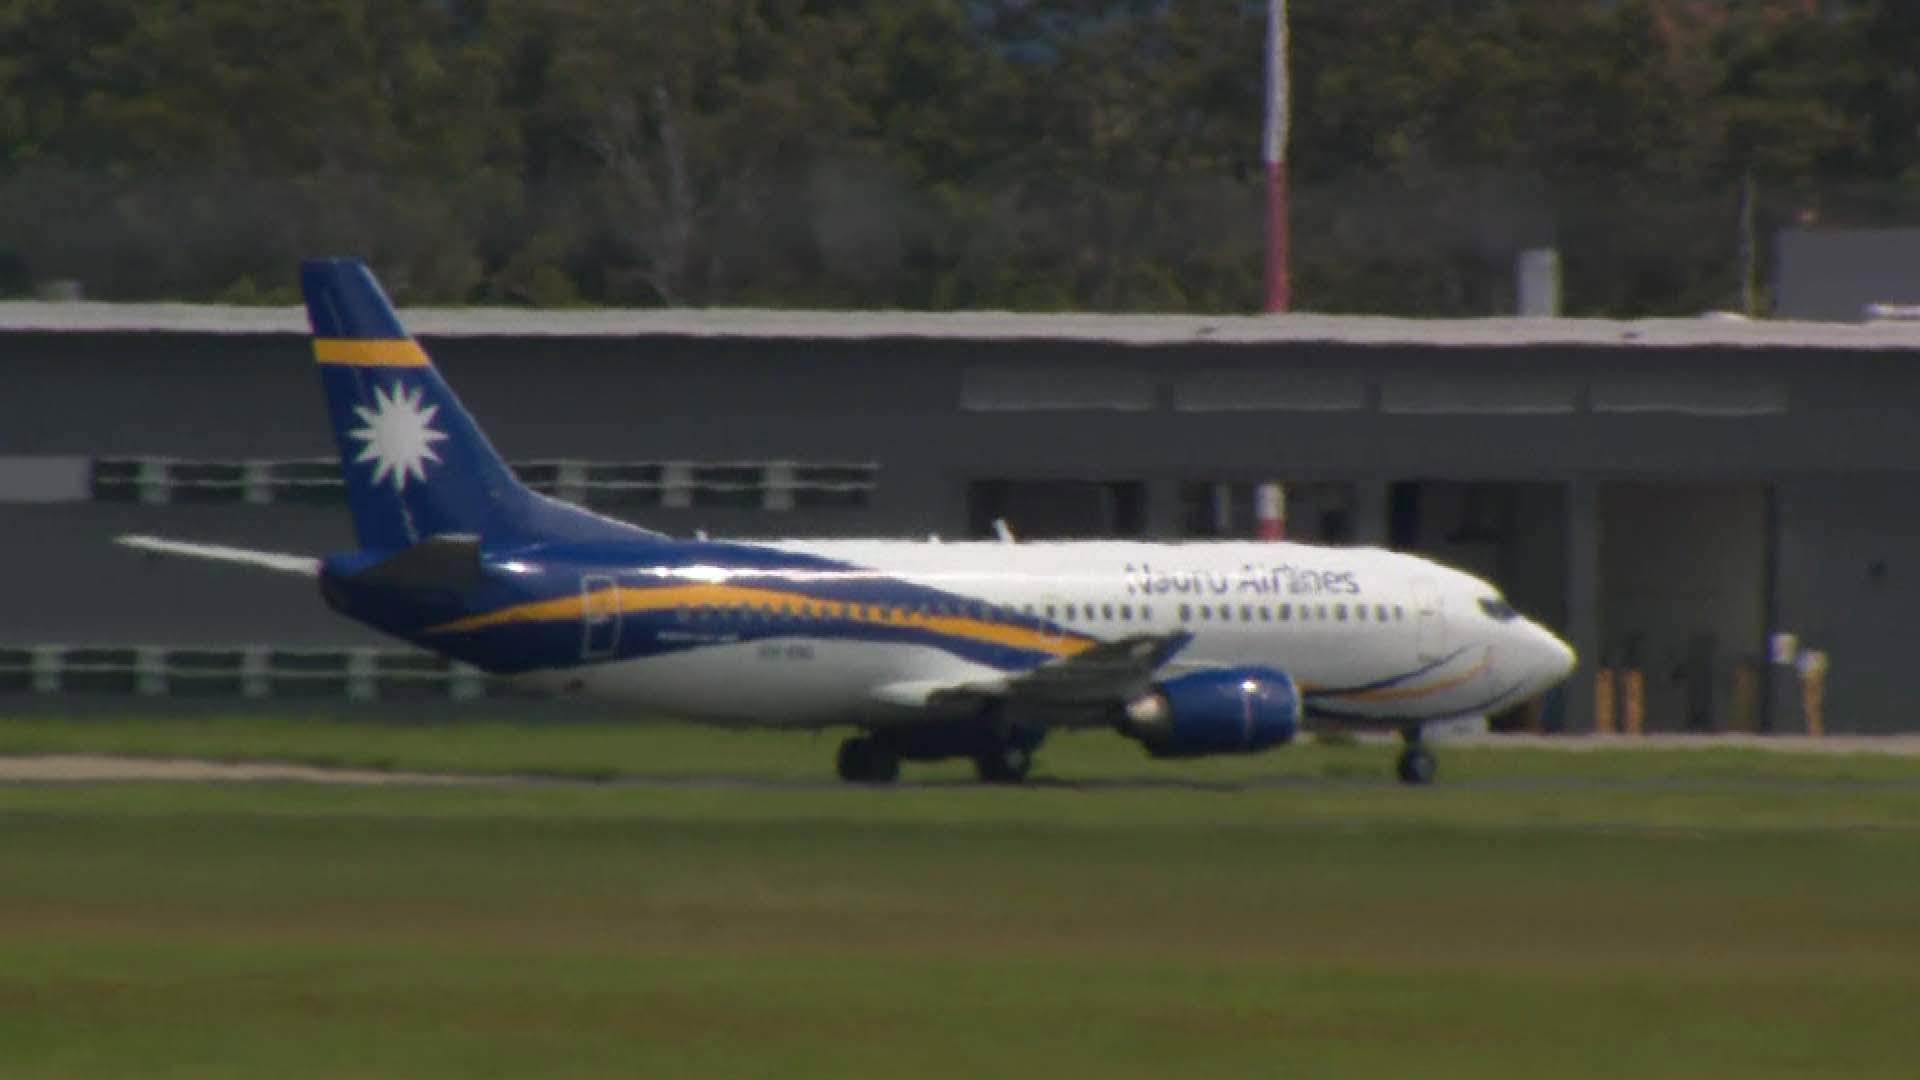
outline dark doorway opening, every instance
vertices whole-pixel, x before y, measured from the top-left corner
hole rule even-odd
[[[995,520],[1004,520],[1020,539],[1068,539],[1139,538],[1146,534],[1146,484],[1142,481],[1116,480],[1101,481],[1046,479],[1035,480],[993,479],[971,482],[968,492],[968,528],[972,537],[993,537]]]

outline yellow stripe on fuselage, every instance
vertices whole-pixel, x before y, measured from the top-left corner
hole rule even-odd
[[[1371,702],[1386,702],[1411,700],[1445,692],[1463,685],[1487,672],[1491,668],[1492,658],[1491,649],[1486,649],[1480,662],[1460,675],[1424,686],[1412,687],[1390,687],[1335,696],[1348,700]]]
[[[315,338],[314,343],[315,356],[318,363],[357,366],[386,367],[420,367],[430,365],[425,351],[413,339],[343,339]]]
[[[1073,655],[1092,645],[1092,640],[1076,634],[1052,634],[1037,629],[959,616],[924,614],[913,606],[821,599],[776,590],[708,584],[646,588],[617,587],[517,605],[448,622],[427,630],[433,634],[461,633],[517,624],[584,619],[590,603],[595,614],[615,615],[685,608],[714,607],[718,608],[771,607],[783,617],[843,620],[872,625],[918,628],[937,633],[1058,656]],[[788,607],[797,609],[801,614],[785,616]]]

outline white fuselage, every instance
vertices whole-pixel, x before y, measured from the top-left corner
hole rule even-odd
[[[967,600],[1047,620],[1064,636],[1104,640],[1181,631],[1193,637],[1165,671],[1260,664],[1289,674],[1307,698],[1308,713],[1325,723],[1386,724],[1479,715],[1524,701],[1563,679],[1572,666],[1572,652],[1549,632],[1510,610],[1492,585],[1425,559],[1374,548],[1333,548],[1287,543],[959,543],[850,540],[769,543],[762,548],[834,560],[849,578],[930,587]],[[803,618],[777,636],[730,642],[723,635],[697,648],[542,673],[531,679],[678,717],[714,722],[814,727],[905,718],[925,688],[982,683],[1010,675],[1008,671],[933,645],[872,642],[810,632]]]

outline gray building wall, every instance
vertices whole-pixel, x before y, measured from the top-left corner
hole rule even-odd
[[[1833,729],[1876,732],[1920,729],[1920,697],[1914,690],[1914,614],[1920,607],[1920,475],[1863,472],[1844,476],[1795,476],[1778,483],[1779,533],[1777,577],[1778,629],[1797,634],[1805,645],[1825,651],[1831,656],[1827,712]],[[1790,728],[1793,702],[1785,702],[1779,712]]]
[[[1792,319],[1853,322],[1868,318],[1866,310],[1870,304],[1920,305],[1920,229],[1800,228],[1783,230],[1777,237],[1776,305],[1780,316]]]
[[[1599,549],[1608,484],[1719,484],[1773,492],[1777,537],[1737,537],[1742,551],[1775,543],[1771,577],[1754,583],[1778,621],[1834,655],[1832,728],[1914,727],[1904,703],[1905,648],[1892,620],[1920,580],[1903,572],[1905,552],[1920,544],[1920,442],[1910,437],[1920,373],[1904,351],[1844,348],[1537,344],[1494,348],[1324,342],[1112,344],[1099,341],[713,338],[660,335],[627,337],[501,336],[426,340],[448,378],[509,459],[876,461],[879,486],[866,507],[768,512],[707,507],[646,510],[642,522],[683,535],[701,527],[719,535],[960,535],[968,531],[968,485],[985,478],[1127,480],[1143,485],[1149,534],[1179,536],[1183,483],[1279,479],[1352,484],[1356,540],[1391,537],[1390,493],[1406,481],[1507,485],[1515,491],[1507,537],[1466,557],[1574,641],[1587,663],[1567,698],[1570,727],[1590,725],[1590,669],[1625,605],[1604,594],[1611,580],[1688,595],[1663,577],[1686,557],[1621,561]],[[262,573],[151,560],[111,546],[108,537],[130,531],[311,553],[351,544],[344,507],[0,502],[0,643],[365,644],[373,638],[322,609],[306,584]],[[328,456],[333,452],[306,341],[291,334],[0,333],[0,457],[163,456],[223,460]],[[1689,531],[1683,546],[1721,543],[1712,526],[1651,513],[1607,528]],[[1420,542],[1445,553],[1445,536]]]

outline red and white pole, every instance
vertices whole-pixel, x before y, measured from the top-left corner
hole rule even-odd
[[[1277,481],[1258,484],[1255,494],[1258,535],[1262,541],[1282,541],[1286,535],[1286,512],[1284,486]]]
[[[1270,313],[1289,312],[1291,303],[1290,265],[1290,222],[1287,153],[1290,130],[1290,82],[1288,0],[1269,0],[1267,84],[1268,94],[1263,152],[1266,180],[1266,283],[1265,310]]]

